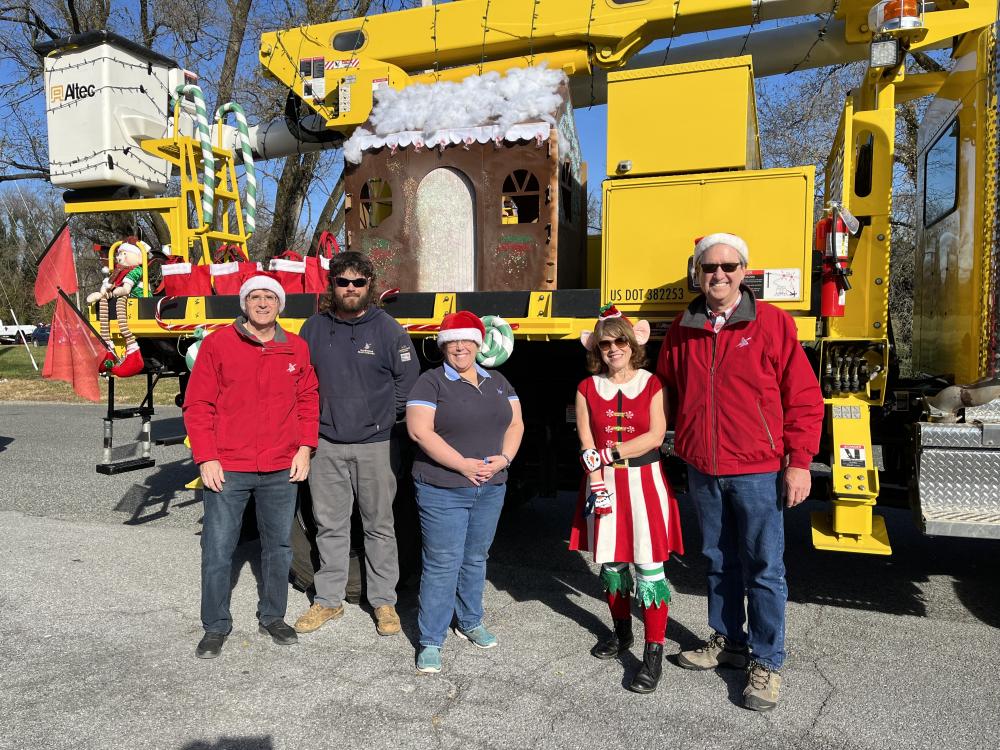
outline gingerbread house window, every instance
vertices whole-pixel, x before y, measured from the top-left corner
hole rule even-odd
[[[360,224],[362,229],[375,228],[389,217],[392,212],[392,192],[388,181],[378,178],[371,178],[365,182],[360,191]]]
[[[528,170],[518,169],[509,174],[504,181],[503,185],[502,206],[502,222],[524,224],[537,222],[540,214],[540,206],[541,194],[537,177]]]

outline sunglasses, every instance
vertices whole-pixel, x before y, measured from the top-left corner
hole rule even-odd
[[[728,262],[724,263],[702,263],[700,266],[703,273],[708,274],[712,274],[720,268],[727,273],[732,273],[739,269],[741,265],[739,262]]]
[[[335,278],[336,287],[345,288],[352,285],[356,288],[364,288],[368,283],[368,279],[363,277],[359,278],[351,279],[339,276]]]
[[[613,343],[618,349],[623,349],[630,346],[629,341],[624,337],[619,336],[613,340],[602,340],[598,342],[599,349],[603,352],[609,352]]]

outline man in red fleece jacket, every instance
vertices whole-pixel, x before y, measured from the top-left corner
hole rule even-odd
[[[296,504],[297,484],[308,478],[311,454],[317,446],[319,417],[317,381],[304,340],[283,330],[275,321],[285,302],[285,293],[276,277],[260,272],[242,284],[239,301],[245,314],[203,340],[184,397],[184,419],[193,455],[205,487],[202,550],[201,618],[205,632],[195,651],[199,658],[217,657],[232,627],[230,608],[232,556],[239,538],[244,510],[252,493],[261,541],[261,580],[258,616],[261,633],[270,635],[275,644],[290,645],[297,642],[296,632],[284,622],[288,591],[288,573],[291,561],[290,534]]]
[[[703,536],[703,553],[708,560],[708,620],[715,633],[700,648],[678,654],[680,666],[701,671],[724,665],[748,669],[743,705],[762,712],[776,707],[781,683],[779,671],[785,659],[784,624],[787,586],[785,581],[783,507],[794,507],[807,497],[811,488],[810,461],[819,448],[824,406],[817,379],[797,338],[795,322],[785,311],[757,299],[742,282],[749,262],[746,241],[735,235],[719,233],[702,238],[695,247],[695,270],[703,293],[674,321],[661,349],[656,369],[668,390],[675,427],[675,451],[688,465],[689,499],[694,502]]]

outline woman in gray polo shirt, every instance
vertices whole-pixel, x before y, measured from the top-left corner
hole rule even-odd
[[[480,318],[464,310],[444,316],[437,339],[445,358],[441,367],[423,372],[409,396],[406,411],[407,430],[418,446],[412,470],[423,538],[423,570],[420,585],[418,622],[420,647],[416,662],[419,672],[440,672],[441,650],[452,618],[456,620],[455,634],[481,648],[495,647],[499,640],[483,625],[483,595],[487,557],[504,499],[507,470],[524,434],[518,396],[501,373],[485,371],[474,360],[486,332]]]

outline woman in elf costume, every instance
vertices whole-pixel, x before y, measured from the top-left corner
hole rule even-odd
[[[659,450],[667,428],[663,386],[655,375],[641,368],[646,362],[644,346],[651,334],[647,321],[631,322],[610,305],[603,308],[593,332],[584,332],[580,339],[588,351],[588,367],[594,375],[581,382],[576,393],[576,419],[585,474],[570,540],[570,549],[588,550],[602,567],[600,573],[613,620],[614,632],[590,651],[599,659],[611,659],[632,646],[631,596],[634,588],[642,608],[645,631],[644,663],[628,687],[636,693],[654,692],[661,675],[664,639],[671,593],[663,569],[672,552],[684,552],[676,502],[661,465]],[[628,564],[635,565],[635,581]]]

